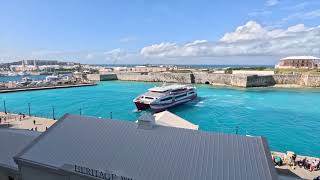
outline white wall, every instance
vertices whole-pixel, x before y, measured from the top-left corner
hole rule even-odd
[[[254,75],[274,75],[274,71],[263,71],[247,70],[234,70],[233,69],[232,74],[239,74]]]

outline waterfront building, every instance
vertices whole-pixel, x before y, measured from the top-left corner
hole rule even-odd
[[[104,74],[108,74],[114,70],[111,68],[101,67],[99,70],[99,74],[104,75]]]
[[[319,58],[312,56],[289,56],[291,57],[282,58],[278,64],[276,64],[275,68],[282,69],[300,69],[298,68],[305,69],[315,69],[320,68],[320,58]]]
[[[15,180],[19,179],[19,175],[20,173],[18,167],[18,166],[14,161],[13,157],[34,140],[36,140],[34,139],[40,135],[40,133],[39,132],[31,131],[27,130],[15,129],[0,128],[0,180]]]
[[[66,114],[50,128],[28,144],[21,152],[16,155],[2,153],[2,156],[13,157],[19,168],[19,177],[23,180],[75,180],[97,179],[158,180],[194,180],[199,179],[203,180],[222,179],[244,179],[248,180],[259,179],[271,180],[279,178],[273,165],[266,140],[261,137],[252,137],[205,132],[197,130],[171,127],[155,124],[145,115],[139,119],[138,123],[126,121],[102,119],[83,116]],[[3,146],[11,143],[7,140],[0,139]],[[6,162],[1,162],[0,166],[3,167]],[[14,146],[8,149],[15,149]]]

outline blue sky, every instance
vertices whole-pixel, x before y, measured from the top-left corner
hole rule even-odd
[[[3,62],[24,59],[57,59],[87,63],[137,63],[200,64],[273,64],[281,57],[289,55],[320,55],[320,0],[245,0],[241,1],[231,0],[157,0],[153,1],[129,0],[28,0],[1,0],[0,5],[0,61]]]

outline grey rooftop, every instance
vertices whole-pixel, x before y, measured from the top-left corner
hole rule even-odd
[[[204,180],[221,179],[254,180],[258,179],[265,180],[277,179],[277,175],[274,167],[271,161],[271,156],[265,139],[261,137],[250,137],[206,132],[187,129],[159,126],[155,126],[150,129],[137,128],[138,124],[133,122],[103,119],[83,116],[67,114],[40,136],[20,153],[15,157],[16,163],[29,163],[35,166],[45,166],[50,168],[59,169],[66,165],[76,165],[104,171],[116,172],[127,176],[137,180],[192,180],[199,179]]]
[[[1,128],[0,129],[0,166],[11,170],[18,171],[18,167],[16,163],[14,162],[13,157],[17,154],[36,138],[36,137],[41,134],[38,132],[26,130],[17,129]]]

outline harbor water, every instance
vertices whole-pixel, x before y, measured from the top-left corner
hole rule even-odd
[[[267,138],[269,143],[270,149],[276,151],[285,151],[290,150],[302,155],[316,156],[320,157],[320,108],[319,104],[320,98],[320,89],[287,89],[265,88],[252,88],[246,89],[219,87],[215,87],[208,85],[197,85],[198,93],[199,98],[195,101],[170,109],[170,111],[195,124],[199,125],[199,128],[204,131],[228,133],[256,136],[263,136]],[[98,86],[74,88],[47,90],[23,92],[0,94],[0,110],[4,112],[4,100],[7,111],[19,113],[19,112],[29,114],[29,108],[28,104],[30,104],[30,112],[32,115],[52,118],[53,114],[57,119],[66,113],[80,114],[120,120],[127,120],[134,121],[144,112],[137,112],[134,103],[131,101],[137,96],[159,83],[117,81],[100,82]]]

